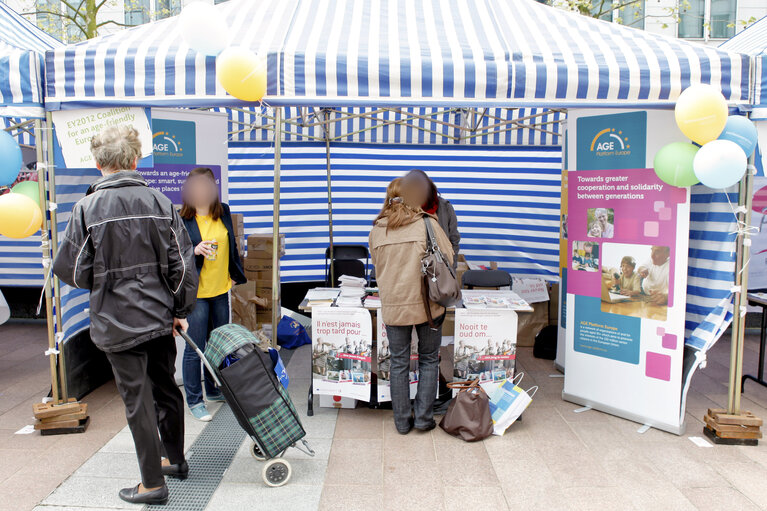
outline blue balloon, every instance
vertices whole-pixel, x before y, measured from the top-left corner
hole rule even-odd
[[[753,153],[756,147],[758,135],[755,125],[747,118],[743,116],[732,115],[728,117],[724,130],[718,138],[720,140],[728,140],[733,142],[740,146],[748,157]]]
[[[0,130],[0,186],[7,186],[12,184],[16,179],[22,167],[23,161],[21,149],[15,139],[7,132]]]

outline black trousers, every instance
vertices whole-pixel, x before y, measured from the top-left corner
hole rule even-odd
[[[175,370],[176,344],[173,337],[169,335],[145,342],[131,349],[119,352],[105,353],[112,367],[117,387],[126,408],[126,418],[132,434],[139,462],[143,485],[148,488],[154,488],[166,484],[161,467],[161,458],[165,453],[172,464],[184,462],[184,437],[183,396],[175,382],[174,374]]]

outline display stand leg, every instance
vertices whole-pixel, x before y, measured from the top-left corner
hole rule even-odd
[[[743,376],[741,380],[741,393],[743,393],[746,380],[751,380],[763,386],[767,387],[767,381],[764,380],[764,366],[765,350],[767,342],[767,337],[765,334],[765,330],[767,327],[767,308],[763,304],[762,309],[760,339],[760,345],[757,377],[748,374]]]
[[[739,209],[737,214],[739,226],[736,242],[735,287],[735,298],[733,316],[729,382],[728,391],[728,410],[710,409],[704,417],[704,434],[715,443],[734,445],[757,445],[762,435],[761,430],[762,420],[747,411],[741,411],[742,366],[744,345],[745,315],[748,286],[748,266],[750,255],[750,233],[747,229],[750,225],[754,174],[754,154],[748,159],[748,169],[739,186]]]
[[[281,317],[280,300],[280,281],[278,267],[279,269],[280,249],[280,211],[281,143],[282,121],[282,108],[278,106],[275,110],[275,124],[274,145],[275,149],[274,160],[274,182],[273,205],[273,248],[272,295],[272,330],[271,347],[277,348],[277,329]]]

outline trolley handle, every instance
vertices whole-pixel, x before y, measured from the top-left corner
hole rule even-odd
[[[212,367],[206,358],[203,353],[196,344],[187,333],[180,328],[177,328],[176,331],[185,341],[190,347],[192,347],[202,361],[204,365],[209,372],[215,383],[219,388],[222,385],[217,375],[217,371]]]

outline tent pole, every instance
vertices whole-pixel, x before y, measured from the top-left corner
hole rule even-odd
[[[736,288],[733,314],[728,401],[728,414],[738,415],[741,413],[741,387],[744,344],[745,322],[745,308],[747,303],[748,281],[748,266],[750,258],[750,233],[748,229],[750,225],[753,188],[754,153],[748,159],[747,171],[739,186],[739,208],[738,219],[743,227],[739,228],[736,240],[735,284]]]
[[[52,207],[50,208],[51,250],[52,258],[55,258],[58,247],[58,237],[56,203],[54,151],[53,146],[53,122],[51,112],[46,112],[47,136],[47,159],[48,179],[50,202]],[[63,328],[61,306],[61,288],[59,278],[52,274],[54,289],[55,310],[56,316],[57,341],[59,353],[58,358],[59,381],[61,386],[62,399],[65,403],[68,398],[68,390],[66,366],[63,338]]]
[[[41,120],[35,120],[35,132],[37,160],[37,170],[40,205],[43,213],[42,218],[41,238],[42,246],[42,263],[45,275],[44,286],[44,295],[48,336],[48,341],[52,395],[53,403],[58,405],[60,401],[57,365],[55,331],[53,315],[52,287],[48,272],[51,271],[52,262],[51,253],[51,245],[48,233],[49,225],[46,213],[47,209],[46,190],[46,175],[44,162],[43,139],[45,138]]]
[[[327,177],[328,199],[329,240],[330,277],[330,286],[334,288],[336,284],[334,262],[334,244],[333,221],[332,196],[331,175],[330,145],[329,130],[327,123],[329,120],[329,113],[327,110],[325,113],[326,124],[324,126],[324,130],[326,146],[326,167]]]
[[[280,305],[280,280],[279,276],[280,244],[279,222],[280,206],[280,184],[281,160],[282,108],[278,106],[275,110],[274,151],[274,181],[273,204],[273,251],[272,292],[272,338],[271,340],[273,348],[277,346],[277,329],[279,321],[281,317],[281,312],[278,308]]]

